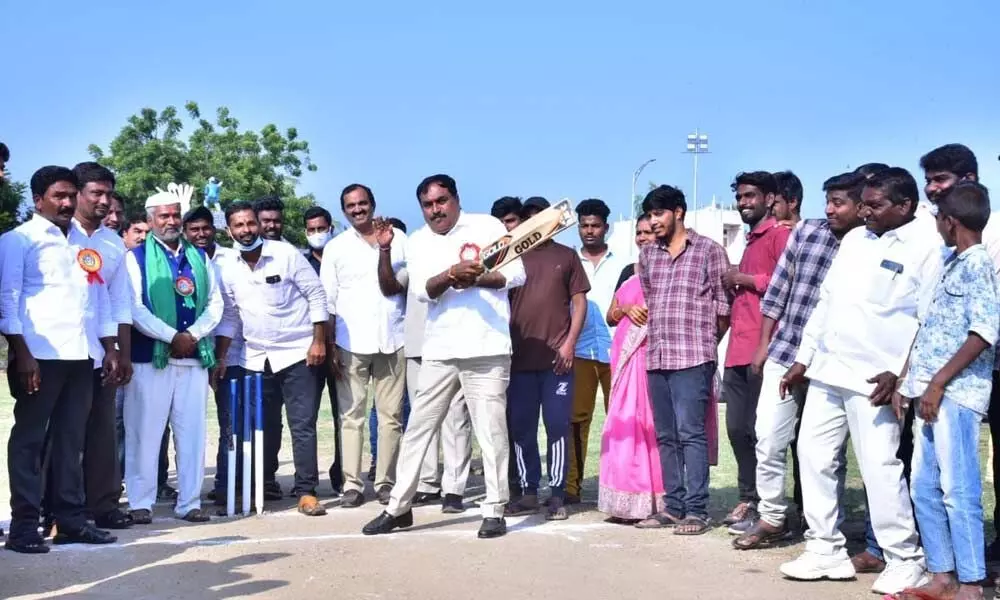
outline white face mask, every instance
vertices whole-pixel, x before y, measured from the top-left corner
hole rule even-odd
[[[332,237],[332,233],[328,230],[314,233],[307,236],[307,240],[311,248],[318,250],[322,250]]]
[[[242,252],[251,252],[255,250],[260,247],[263,243],[263,238],[258,235],[253,242],[249,245],[245,246],[238,241],[234,239],[234,247],[238,250]]]

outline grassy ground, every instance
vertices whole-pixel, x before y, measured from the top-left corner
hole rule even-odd
[[[719,464],[711,470],[711,508],[714,516],[720,517],[737,502],[736,464],[723,429],[720,436]],[[848,521],[844,528],[849,537],[858,538],[863,532],[863,493],[860,475],[852,452],[849,452],[848,478],[845,499],[848,510]],[[602,404],[599,400],[590,436],[584,486],[584,501],[596,502],[602,425],[605,417]],[[333,457],[334,439],[333,424],[329,399],[324,391],[320,420],[319,445],[321,488],[328,485],[325,474]],[[206,491],[214,474],[214,461],[218,431],[214,402],[209,401],[208,415],[208,442],[206,456]],[[5,376],[0,372],[0,440],[6,440],[13,421],[13,401],[9,395]],[[282,466],[279,476],[288,488],[292,471],[289,433],[286,426],[281,456]],[[991,516],[995,500],[989,483],[984,485],[984,506],[987,517]],[[988,431],[984,426],[981,439],[981,452],[985,483],[987,460]],[[0,497],[9,498],[7,468],[0,468]],[[0,465],[6,465],[6,443],[0,445]],[[725,424],[725,405],[721,405],[719,423]],[[993,524],[990,519],[987,524],[989,539],[992,539]],[[544,432],[540,430],[540,447],[544,448]],[[470,488],[477,489],[478,478],[474,478]],[[171,478],[175,475],[171,450]],[[791,495],[791,476],[787,493]],[[479,451],[477,446],[473,451],[478,458]],[[7,513],[6,505],[0,513]]]

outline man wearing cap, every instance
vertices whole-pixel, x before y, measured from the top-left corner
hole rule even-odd
[[[513,516],[535,514],[539,508],[537,497],[541,475],[538,435],[539,415],[541,411],[547,437],[547,463],[551,495],[546,513],[547,520],[564,520],[568,517],[564,502],[567,466],[567,442],[573,405],[573,364],[576,344],[587,312],[586,294],[590,289],[590,283],[579,258],[570,247],[548,240],[521,257],[527,279],[525,284],[510,291],[512,356],[510,384],[507,390],[507,411],[522,497],[507,506],[506,514]],[[524,202],[521,218],[527,220],[550,206],[545,198],[533,197]]]
[[[164,425],[169,421],[175,440],[178,486],[175,515],[190,522],[204,522],[210,518],[201,509],[200,493],[204,472],[204,457],[206,438],[206,409],[210,371],[216,364],[212,333],[222,318],[223,302],[215,268],[203,251],[184,240],[181,234],[181,215],[190,203],[191,187],[170,185],[167,191],[158,191],[145,204],[151,233],[144,243],[128,253],[126,263],[132,288],[134,333],[132,343],[133,378],[127,389],[124,416],[126,428],[126,484],[135,524],[149,524],[152,520],[151,509],[156,496],[158,453]]]
[[[210,262],[214,265],[221,281],[223,269],[232,268],[231,260],[238,254],[235,250],[216,244],[215,238],[216,232],[213,215],[209,209],[203,205],[187,212],[183,219],[183,233],[187,242],[204,252]],[[228,471],[227,453],[231,423],[230,404],[230,385],[216,385],[214,392],[219,432],[218,448],[216,456],[216,466],[213,489],[207,497],[218,506],[224,506],[227,500],[226,496]],[[224,365],[224,383],[232,379],[242,381],[245,374],[244,363],[242,328],[237,315],[235,319],[231,342],[226,352],[221,354],[216,352],[217,369]],[[236,472],[241,474],[243,458],[241,451],[236,457]]]

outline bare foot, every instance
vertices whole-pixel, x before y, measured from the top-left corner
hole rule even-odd
[[[956,594],[953,596],[954,600],[983,600],[984,597],[982,587],[978,584],[961,584]]]
[[[961,589],[956,580],[949,574],[934,574],[930,582],[923,586],[907,589],[895,595],[895,600],[923,600],[923,596],[914,592],[922,592],[928,596],[942,600],[953,600]],[[978,596],[981,600],[982,595]]]

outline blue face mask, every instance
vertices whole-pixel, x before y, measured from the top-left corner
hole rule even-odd
[[[258,235],[252,243],[248,245],[243,245],[238,241],[234,239],[234,247],[238,250],[242,252],[251,252],[255,250],[260,247],[263,243],[263,239]]]

